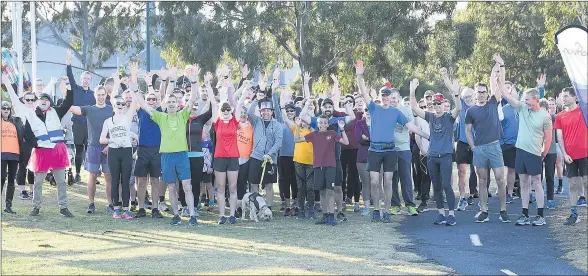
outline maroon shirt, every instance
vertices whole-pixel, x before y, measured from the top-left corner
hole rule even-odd
[[[323,132],[317,131],[309,133],[305,137],[306,142],[311,142],[313,146],[313,151],[314,157],[313,166],[314,168],[327,167],[336,167],[335,145],[342,138],[334,130],[328,130]]]
[[[368,137],[369,138],[370,137],[369,128],[364,120],[358,120],[355,125],[354,136],[359,145],[357,157],[357,163],[367,163],[368,157],[368,151],[370,143],[370,142],[365,140],[362,138],[362,134]]]
[[[354,134],[355,126],[357,121],[362,119],[363,115],[363,112],[359,111],[354,111],[355,118],[348,123],[346,124],[344,129],[349,140],[349,145],[341,145],[341,149],[344,150],[353,150],[358,149],[360,145],[359,144]]]

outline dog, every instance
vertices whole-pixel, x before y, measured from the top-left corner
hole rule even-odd
[[[273,214],[271,210],[264,199],[258,192],[252,193],[249,192],[244,195],[241,202],[242,214],[242,219],[245,220],[246,215],[246,211],[249,210],[249,219],[259,223],[259,220],[266,221],[273,219]]]

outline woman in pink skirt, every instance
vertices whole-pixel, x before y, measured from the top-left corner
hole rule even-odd
[[[49,170],[52,171],[57,185],[60,214],[66,217],[73,217],[67,206],[65,170],[70,164],[67,148],[64,142],[64,133],[61,126],[61,120],[69,110],[73,103],[73,92],[68,84],[65,100],[58,106],[52,106],[51,97],[45,93],[40,94],[37,102],[37,106],[35,110],[27,113],[27,122],[25,126],[24,135],[30,137],[35,137],[37,141],[35,148],[32,150],[31,157],[28,164],[28,169],[35,173],[35,179],[33,195],[33,209],[28,216],[38,216],[42,201],[42,187],[45,177]]]

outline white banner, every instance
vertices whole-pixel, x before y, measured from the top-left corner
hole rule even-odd
[[[563,28],[556,33],[555,36],[556,43],[563,59],[567,72],[574,88],[575,88],[581,110],[586,124],[588,127],[588,44],[588,29],[582,26],[575,25],[571,25]]]

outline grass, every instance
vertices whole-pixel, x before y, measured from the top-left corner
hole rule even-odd
[[[314,225],[313,221],[282,217],[276,211],[274,221],[256,223],[247,221],[234,225],[215,225],[217,215],[204,211],[200,211],[200,227],[188,227],[186,219],[181,226],[173,227],[169,225],[171,215],[167,212],[164,219],[153,219],[149,217],[130,221],[114,220],[105,210],[106,203],[103,185],[98,185],[97,200],[97,213],[90,215],[84,213],[87,206],[86,188],[84,184],[75,184],[67,189],[69,208],[76,217],[72,219],[63,218],[58,213],[56,189],[45,183],[44,188],[44,201],[40,216],[34,219],[26,216],[31,208],[31,202],[15,198],[13,208],[18,215],[2,214],[2,274],[257,274],[418,274],[454,274],[451,269],[431,262],[407,250],[409,243],[395,228],[406,216],[396,216],[392,224],[372,223],[353,212],[348,213],[349,220],[334,227]]]

